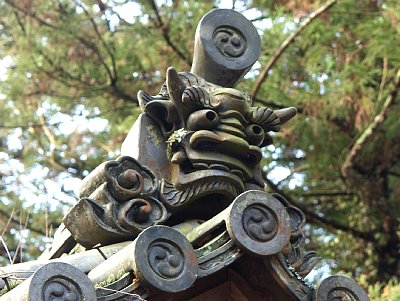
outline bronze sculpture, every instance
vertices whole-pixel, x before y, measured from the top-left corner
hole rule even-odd
[[[2,300],[37,300],[37,287],[30,284],[35,281],[43,284],[41,299],[48,301],[57,296],[69,300],[187,300],[203,294],[220,284],[215,277],[232,273],[238,278],[249,276],[248,283],[260,296],[253,300],[369,300],[364,291],[350,278],[335,276],[327,278],[316,290],[302,281],[320,259],[314,252],[305,252],[302,229],[305,223],[304,214],[278,194],[265,194],[260,165],[262,156],[261,147],[271,144],[272,139],[268,132],[277,131],[297,113],[295,107],[274,111],[264,107],[253,107],[250,96],[233,88],[257,60],[260,52],[260,39],[254,26],[240,14],[231,10],[213,10],[200,21],[196,34],[194,63],[191,72],[177,72],[172,67],[167,70],[166,81],[158,95],[152,96],[142,91],[138,93],[139,104],[143,112],[132,128],[122,147],[122,157],[99,165],[83,182],[79,201],[64,218],[52,247],[36,261],[2,269],[4,273],[22,276],[33,275],[20,286],[5,294]],[[48,275],[42,271],[65,265],[63,272]],[[96,287],[96,298],[92,287]]]

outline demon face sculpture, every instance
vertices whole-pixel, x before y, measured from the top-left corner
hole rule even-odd
[[[143,229],[156,224],[176,225],[186,220],[195,219],[208,220],[229,206],[236,197],[246,190],[264,190],[260,162],[262,158],[261,148],[272,143],[270,131],[279,131],[281,126],[297,113],[295,107],[274,111],[264,107],[253,107],[249,95],[233,88],[257,60],[260,52],[260,38],[253,24],[236,11],[216,10],[201,19],[196,32],[194,57],[191,72],[177,73],[172,67],[167,70],[166,81],[158,95],[152,96],[142,91],[138,92],[138,101],[143,112],[133,126],[122,146],[120,159],[102,165],[94,171],[83,181],[79,202],[64,219],[65,225],[76,241],[90,247],[97,243],[105,244],[126,239],[134,239]],[[86,227],[81,227],[82,222],[75,222],[77,216],[81,216],[84,211]],[[89,234],[95,228],[98,235]]]
[[[281,125],[294,116],[297,112],[295,108],[273,111],[264,107],[251,107],[251,99],[247,94],[231,88],[226,88],[210,83],[191,73],[178,73],[172,68],[168,68],[166,82],[157,96],[151,96],[141,90],[138,94],[139,103],[143,112],[128,135],[122,147],[122,157],[116,161],[110,161],[101,165],[86,178],[82,184],[79,202],[64,219],[64,223],[80,244],[91,247],[98,243],[104,244],[134,238],[144,229],[152,225],[166,223],[174,225],[189,219],[198,219],[207,220],[224,209],[241,193],[248,190],[262,190],[264,186],[261,176],[260,162],[262,158],[261,147],[271,144],[272,139],[268,132],[279,131]],[[86,227],[79,227],[75,217],[85,215]],[[78,223],[82,225],[82,217]]]
[[[295,108],[291,108],[280,110],[274,112],[266,107],[251,107],[251,99],[246,93],[230,88],[224,88],[207,82],[203,79],[191,73],[178,73],[172,68],[168,68],[166,84],[162,88],[159,95],[151,96],[141,90],[138,94],[139,101],[142,109],[160,131],[162,140],[166,141],[165,154],[162,158],[169,166],[162,175],[160,191],[160,198],[172,211],[181,207],[187,207],[193,202],[199,199],[203,200],[199,206],[205,206],[204,202],[220,202],[221,206],[227,205],[241,192],[251,189],[263,189],[264,185],[261,177],[260,162],[262,158],[261,147],[271,144],[272,139],[268,132],[273,131],[278,132],[281,125],[293,117],[297,112]],[[143,125],[142,131],[147,128]],[[128,155],[129,151],[123,153]]]

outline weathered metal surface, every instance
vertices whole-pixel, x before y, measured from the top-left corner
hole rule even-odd
[[[155,289],[167,292],[177,292],[182,291],[188,288],[195,282],[198,272],[198,263],[197,258],[192,246],[182,234],[170,228],[162,226],[157,226],[146,229],[148,230],[142,232],[135,242],[134,261],[134,272],[141,281]]]
[[[169,215],[164,205],[154,197],[157,187],[157,182],[154,174],[131,157],[124,156],[115,161],[108,161],[97,167],[84,181],[80,193],[81,199],[64,218],[63,222],[70,232],[75,241],[87,248],[91,248],[96,245],[105,245],[126,240],[132,240],[143,230],[150,226],[162,223],[167,219]]]
[[[134,158],[144,166],[145,166],[154,172],[155,176],[159,179],[169,177],[170,171],[170,166],[166,151],[166,140],[158,125],[146,114],[141,114],[129,132],[122,145],[121,150],[121,156],[129,156]],[[162,114],[161,109],[159,114]]]
[[[369,297],[361,287],[352,279],[348,277],[335,275],[336,276],[331,276],[323,280],[321,284],[319,285],[315,291],[313,301],[333,301],[338,300],[361,301],[369,301]]]
[[[253,24],[241,14],[232,10],[226,9],[218,9],[210,12],[203,17],[199,23],[196,32],[194,57],[191,72],[199,76],[212,83],[226,87],[234,87],[239,81],[249,70],[259,57],[261,44],[259,36]]]
[[[307,276],[312,269],[320,262],[321,258],[317,253],[313,252],[306,252],[304,248],[304,243],[305,239],[302,231],[306,221],[304,213],[299,209],[291,205],[287,200],[277,193],[270,194],[280,201],[285,206],[288,213],[290,217],[291,228],[290,243],[288,243],[282,251],[290,267],[295,269],[298,274],[302,277]]]
[[[106,280],[111,275],[115,275],[127,272],[133,271],[141,282],[155,289],[167,292],[175,292],[187,289],[193,284],[197,277],[197,258],[192,246],[182,234],[177,231],[165,226],[154,226],[148,228],[139,235],[134,242],[126,247],[117,254],[111,257],[91,271],[88,276],[93,283],[100,283]]]
[[[28,278],[41,267],[49,263],[60,262],[68,264],[77,268],[83,272],[87,273],[113,255],[117,253],[125,247],[129,242],[124,242],[122,243],[116,244],[94,249],[70,255],[66,255],[59,258],[48,260],[40,259],[17,264],[15,264],[0,268],[0,278],[9,279],[24,279]]]
[[[93,171],[82,181],[79,198],[89,197],[105,182],[108,191],[117,202],[123,202],[139,196],[150,195],[155,191],[157,186],[154,174],[136,160],[127,156],[123,156],[114,161],[114,160],[105,162],[99,166]]]
[[[275,254],[281,251],[289,243],[291,231],[289,214],[283,204],[277,199],[270,195],[260,191],[247,191],[239,196],[232,204],[230,208],[230,212],[227,221],[227,228],[230,235],[237,245],[238,245],[244,250],[254,255],[265,256]]]
[[[75,267],[65,263],[59,262],[53,262],[45,265],[40,268],[29,278],[16,288],[1,297],[1,301],[50,301],[57,300],[80,301],[89,301],[96,300],[96,294],[92,284],[84,273]]]
[[[288,210],[277,198],[264,192],[258,191],[248,191],[239,195],[230,206],[213,218],[205,222],[188,233],[187,237],[192,244],[197,247],[196,252],[199,259],[199,277],[203,277],[215,272],[224,267],[232,263],[243,255],[244,252],[259,256],[267,256],[276,254],[283,250],[289,243],[292,231],[291,228],[291,222]]]

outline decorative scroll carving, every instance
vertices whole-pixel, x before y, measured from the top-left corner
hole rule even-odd
[[[120,158],[116,161],[109,161],[96,168],[88,177],[81,190],[81,195],[86,196],[90,193],[89,197],[82,198],[64,218],[63,222],[77,242],[88,248],[98,244],[104,245],[134,238],[143,230],[150,226],[162,223],[170,216],[163,204],[156,199],[153,195],[157,188],[157,184],[154,174],[132,158],[126,156]]]
[[[182,234],[171,228],[163,226],[154,226],[147,229],[140,234],[135,242],[133,267],[136,275],[140,280],[155,289],[167,292],[176,292],[184,290],[188,288],[193,284],[197,277],[198,261],[195,253],[191,245]]]
[[[306,221],[304,213],[299,209],[289,204],[287,200],[279,194],[273,193],[272,195],[278,199],[281,203],[285,205],[287,211],[290,217],[291,229],[290,242],[285,248],[283,252],[287,261],[290,266],[294,268],[296,272],[299,276],[303,277],[307,276],[310,271],[321,261],[321,257],[315,252],[305,252],[304,247],[304,235],[302,231]]]
[[[232,247],[225,251],[213,257],[207,261],[200,264],[199,265],[199,278],[202,277],[206,276],[215,272],[227,266],[228,266],[240,257],[243,256],[241,252],[237,247],[233,246]]]
[[[178,246],[173,243],[162,241],[155,241],[149,246],[148,253],[148,258],[150,265],[154,272],[160,276],[160,277],[168,279],[178,277],[182,273],[184,265],[184,260],[183,255],[180,250]]]
[[[188,187],[187,189],[181,190],[176,189],[173,184],[164,179],[161,185],[160,199],[167,205],[173,207],[178,207],[189,203],[205,195],[210,194],[210,192],[225,195],[230,198],[234,197],[239,194],[238,190],[236,186],[229,182],[223,181],[211,181],[193,185]]]
[[[51,301],[55,299],[59,299],[71,301],[79,301],[83,299],[80,296],[79,290],[77,286],[73,283],[69,283],[62,278],[53,278],[52,280],[45,283],[43,290],[43,301]]]
[[[254,205],[247,207],[243,213],[243,217],[242,218],[245,232],[254,240],[262,242],[266,242],[269,241],[276,235],[278,226],[276,218],[273,213],[268,208],[258,205]]]
[[[236,58],[242,56],[245,51],[247,47],[247,43],[244,37],[240,31],[235,28],[227,27],[219,27],[214,31],[213,38],[216,47],[219,52],[223,55],[227,57]]]
[[[253,107],[249,113],[249,114],[248,118],[253,122],[256,124],[261,126],[266,129],[266,131],[270,130],[271,131],[279,131],[281,125],[280,121],[278,117],[271,109],[263,107]]]
[[[270,258],[270,260],[264,259],[264,261],[269,268],[272,274],[272,276],[277,278],[277,282],[282,286],[282,289],[290,291],[296,299],[294,300],[309,300],[308,295],[312,294],[313,291],[311,287],[307,285],[301,277],[295,272],[294,268],[291,268],[286,261],[282,253],[279,254]]]
[[[62,262],[53,262],[45,265],[38,269],[32,277],[27,280],[29,287],[27,291],[21,291],[21,294],[28,293],[29,297],[24,299],[15,296],[10,298],[13,300],[41,300],[45,301],[62,300],[74,301],[95,300],[96,296],[93,285],[85,274],[77,268]]]
[[[194,86],[188,88],[187,89],[186,87],[182,94],[182,102],[186,104],[191,104],[196,105],[207,108],[207,107],[212,108],[212,105],[209,93],[207,91],[200,87]]]
[[[198,257],[199,265],[199,273],[198,277],[201,278],[211,274],[231,264],[243,255],[241,251],[234,243],[230,238],[226,230],[219,235],[210,241],[206,242],[203,246],[195,250]],[[218,222],[213,226],[218,227],[219,223]]]
[[[296,270],[301,277],[304,277],[308,275],[321,260],[321,258],[317,253],[313,251],[308,251],[310,252],[305,252],[302,262]]]
[[[232,204],[230,210],[226,223],[229,234],[234,241],[245,251],[252,254],[264,256],[279,253],[289,242],[291,229],[289,216],[283,204],[277,199],[270,195],[260,191],[247,191],[238,196]]]
[[[342,276],[332,276],[323,280],[322,282],[315,291],[313,298],[313,301],[334,301],[338,300],[353,301],[369,301],[369,297],[365,292],[355,281],[348,277]]]
[[[90,197],[101,184],[106,183],[107,189],[113,198],[118,202],[123,202],[138,196],[138,195],[145,196],[150,195],[157,189],[157,182],[153,173],[134,159],[127,156],[118,158],[115,162],[114,160],[105,162],[100,165],[85,178],[82,182],[80,190],[80,198]]]

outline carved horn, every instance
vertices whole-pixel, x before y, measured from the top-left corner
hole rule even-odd
[[[297,109],[294,107],[288,107],[290,108],[279,109],[281,110],[276,110],[275,113],[278,117],[280,119],[281,125],[284,124],[294,117],[297,113]]]
[[[176,71],[173,67],[169,67],[167,70],[166,79],[167,88],[172,102],[173,102],[175,106],[179,107],[182,103],[182,96],[184,91],[186,87],[184,83],[179,77],[178,73]]]
[[[137,95],[138,100],[139,104],[140,107],[143,112],[145,111],[145,108],[148,103],[154,100],[154,98],[150,95],[142,90],[140,90]]]

